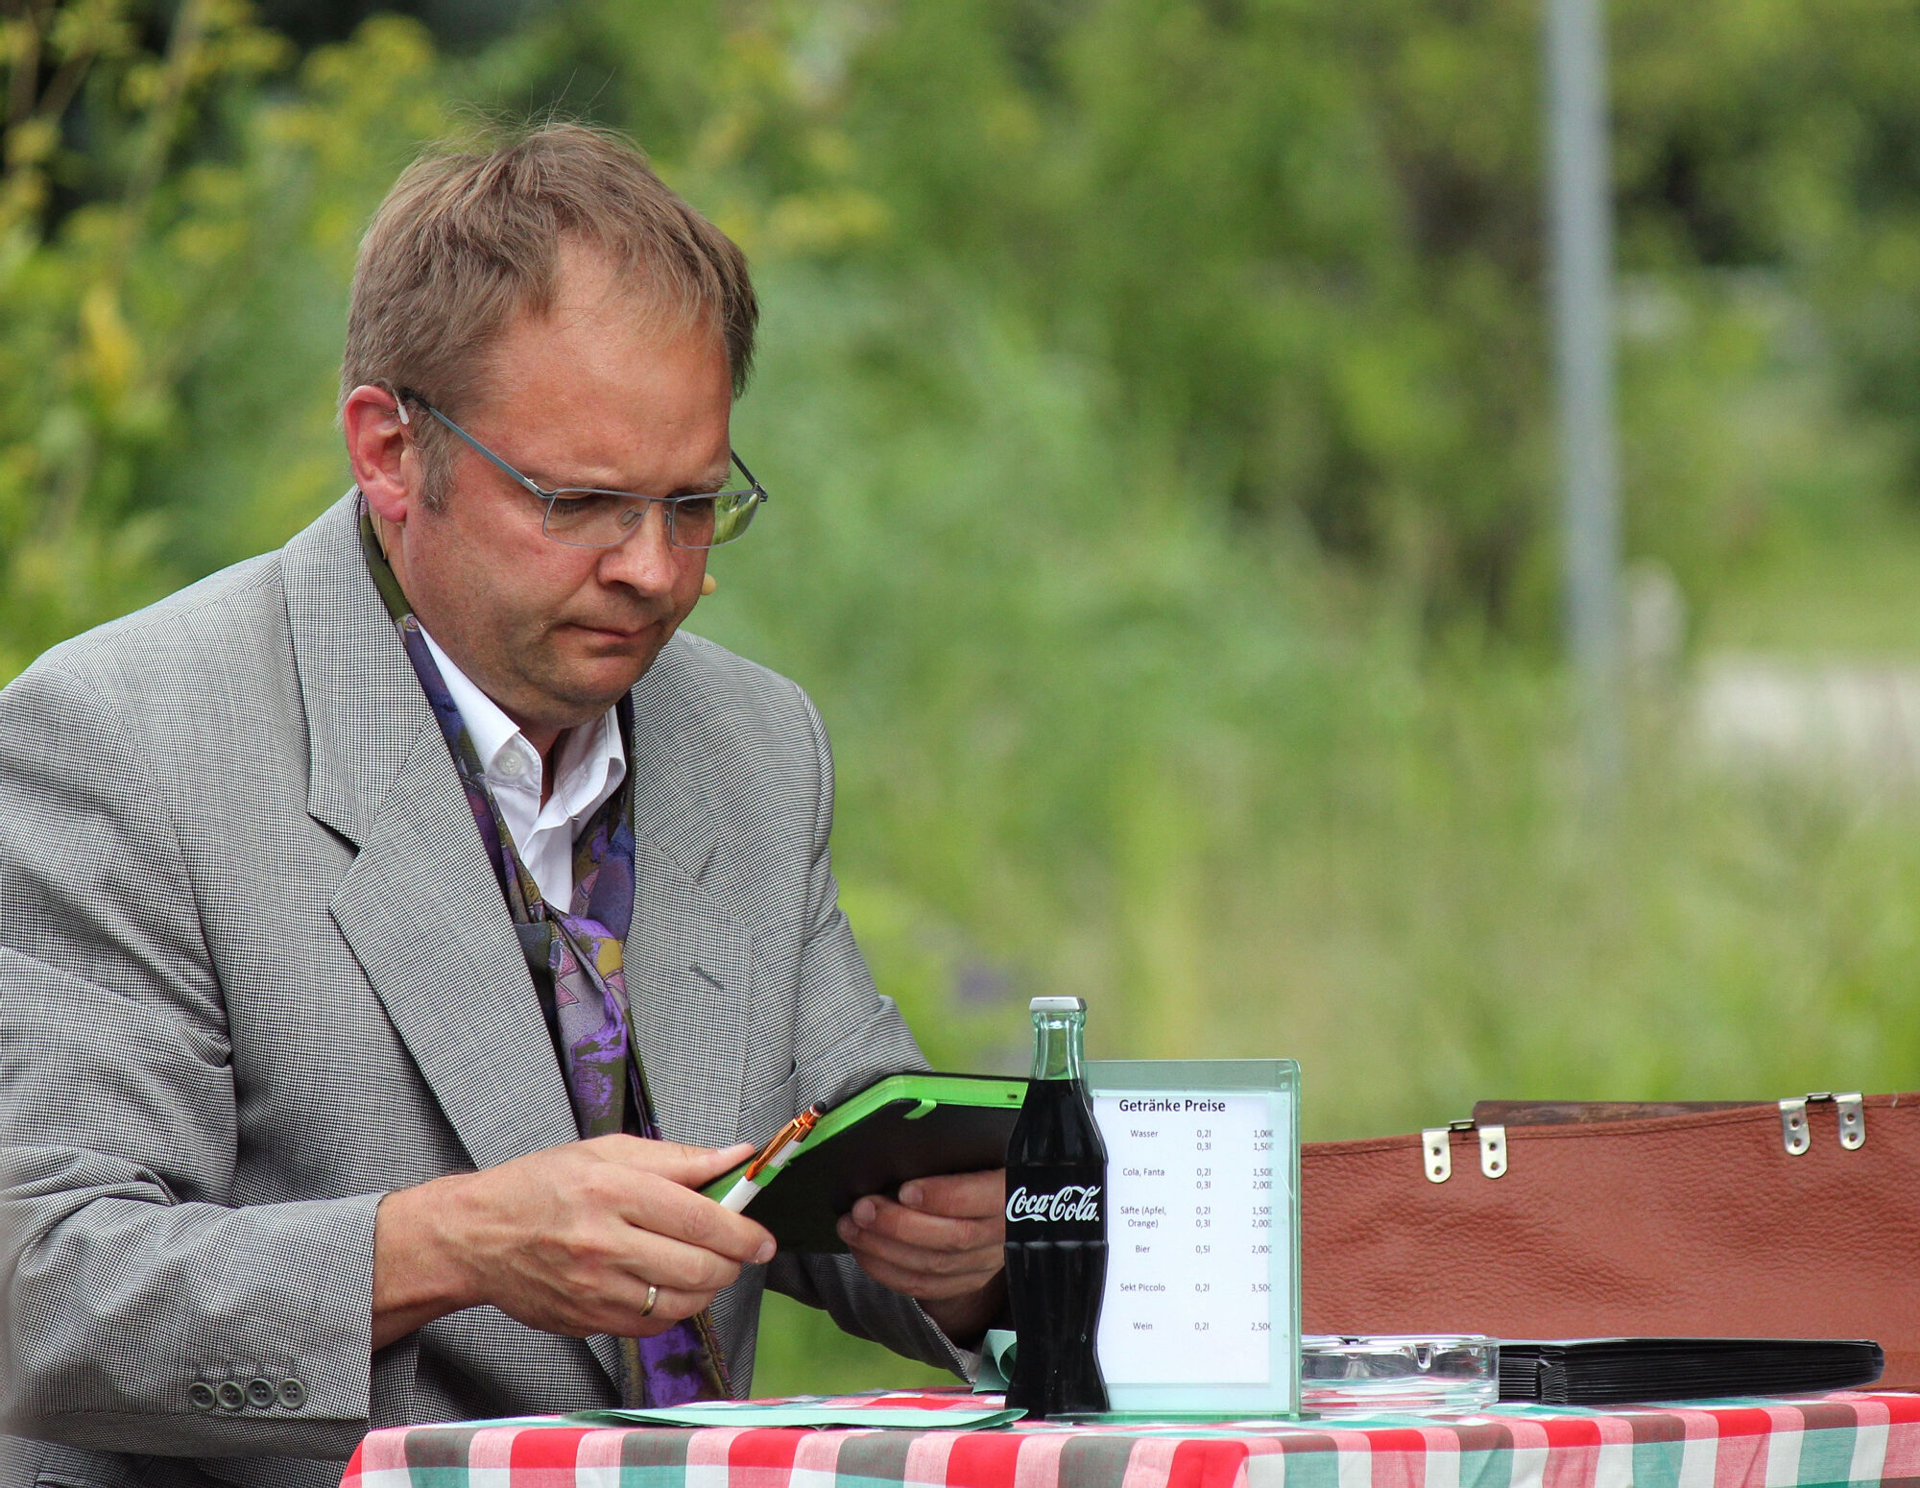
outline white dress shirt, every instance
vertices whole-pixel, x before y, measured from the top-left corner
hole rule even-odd
[[[610,709],[595,722],[568,730],[559,743],[556,778],[550,797],[542,804],[544,765],[541,755],[512,720],[456,666],[423,626],[422,633],[472,738],[484,772],[515,848],[550,907],[572,911],[574,841],[586,821],[621,786],[628,768],[615,710]]]

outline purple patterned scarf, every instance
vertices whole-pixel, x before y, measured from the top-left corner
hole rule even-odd
[[[419,624],[378,544],[363,505],[359,530],[367,563],[446,740],[467,800],[499,882],[535,983],[548,1012],[581,1138],[621,1132],[657,1140],[641,1061],[629,1035],[623,952],[635,894],[635,853],[630,817],[630,778],[596,811],[576,837],[572,909],[563,912],[544,902],[498,811],[467,726],[453,702]],[[651,1338],[620,1340],[627,1373],[626,1405],[662,1408],[731,1394],[706,1310]],[[633,723],[630,697],[617,704],[621,734],[630,751]]]

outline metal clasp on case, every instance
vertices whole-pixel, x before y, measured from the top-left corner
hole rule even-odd
[[[1834,1095],[1838,1115],[1840,1145],[1846,1150],[1856,1150],[1863,1146],[1866,1139],[1863,1096],[1857,1092]]]
[[[1507,1170],[1507,1155],[1505,1130],[1503,1125],[1492,1125],[1479,1128],[1479,1138],[1481,1158],[1481,1170],[1484,1176],[1490,1179],[1499,1179]]]
[[[1782,1099],[1778,1103],[1781,1116],[1783,1141],[1786,1153],[1793,1156],[1803,1155],[1810,1149],[1811,1143],[1810,1131],[1806,1111],[1808,1097]]]
[[[1866,1134],[1863,1096],[1859,1092],[1839,1093],[1815,1092],[1801,1098],[1786,1098],[1779,1102],[1785,1149],[1789,1155],[1802,1155],[1811,1148],[1811,1136],[1806,1113],[1808,1103],[1832,1101],[1836,1108],[1840,1144],[1844,1150],[1857,1150],[1864,1145]]]
[[[1429,1181],[1437,1184],[1447,1182],[1451,1175],[1449,1128],[1423,1129],[1424,1159],[1425,1174]]]

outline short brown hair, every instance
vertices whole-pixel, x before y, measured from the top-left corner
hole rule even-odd
[[[375,214],[361,246],[353,279],[341,378],[341,399],[362,383],[414,390],[454,414],[474,398],[486,369],[486,353],[512,316],[523,310],[544,314],[554,302],[561,245],[570,238],[601,250],[657,308],[715,322],[724,339],[734,392],[743,392],[750,371],[758,309],[743,254],[728,237],[663,184],[634,144],[614,133],[574,123],[554,123],[525,131],[488,150],[429,150],[404,171]],[[442,483],[437,424],[415,421],[428,462],[427,500],[438,505]]]

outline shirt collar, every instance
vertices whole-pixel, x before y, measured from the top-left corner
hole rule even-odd
[[[420,631],[440,670],[448,692],[472,738],[479,761],[491,784],[511,783],[517,790],[531,790],[534,801],[539,801],[544,762],[517,724],[456,665],[423,625]],[[578,820],[598,807],[624,781],[627,765],[616,712],[612,707],[591,724],[569,730],[558,753],[554,791],[540,816],[555,815]],[[515,763],[507,763],[502,756],[512,756]]]

